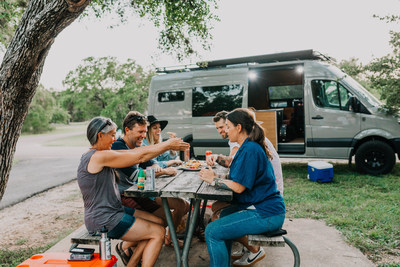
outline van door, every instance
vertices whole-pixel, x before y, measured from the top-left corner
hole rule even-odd
[[[314,148],[315,156],[318,157],[341,158],[348,158],[353,142],[355,135],[360,132],[361,126],[361,120],[360,113],[355,113],[349,110],[349,99],[352,95],[350,91],[338,81],[326,79],[313,79],[307,81],[311,88],[312,101],[309,102],[309,115],[312,137],[307,139],[307,146]]]

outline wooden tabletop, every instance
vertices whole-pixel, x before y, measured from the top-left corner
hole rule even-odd
[[[196,199],[218,200],[225,201],[230,201],[233,197],[233,192],[226,190],[219,190],[203,181],[199,177],[199,171],[195,171],[179,170],[176,176],[172,177],[159,177],[155,179],[155,190],[150,191],[146,190],[138,190],[136,185],[132,186],[124,192],[124,195],[128,197],[176,197]],[[226,169],[219,166],[214,170],[218,173],[224,172]]]

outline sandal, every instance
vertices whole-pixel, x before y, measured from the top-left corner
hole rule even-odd
[[[131,258],[127,255],[126,254],[122,248],[122,245],[124,241],[122,241],[116,245],[115,250],[117,252],[125,266],[127,265],[130,259]],[[132,253],[130,253],[130,257],[132,254]],[[129,251],[131,252],[131,250]]]

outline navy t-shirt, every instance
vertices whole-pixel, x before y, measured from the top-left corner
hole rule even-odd
[[[234,181],[246,187],[246,188],[241,194],[233,193],[234,203],[239,205],[242,209],[246,209],[252,206],[263,216],[271,216],[285,213],[285,205],[282,197],[277,189],[272,165],[261,146],[255,142],[246,139],[241,146],[233,159],[230,169],[229,178]]]
[[[147,167],[156,164],[156,160],[150,160],[148,161],[140,164],[136,164],[129,167],[117,169],[122,172],[126,175],[124,176],[120,176],[120,181],[118,185],[120,193],[122,194],[123,192],[134,184],[134,182],[128,179],[130,178],[131,176],[133,181],[136,176],[137,176],[138,172],[141,168],[145,169]],[[127,150],[131,149],[129,147],[122,138],[117,138],[119,139],[114,142],[113,143],[111,149],[114,150]],[[132,173],[135,173],[132,177]]]

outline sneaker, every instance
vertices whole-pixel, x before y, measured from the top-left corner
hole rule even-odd
[[[236,251],[232,252],[231,254],[231,258],[237,260],[235,259],[239,259],[248,251],[246,247],[242,245],[241,244],[241,248]]]
[[[261,246],[259,252],[253,253],[249,251],[248,251],[239,259],[233,262],[233,266],[250,266],[261,260],[265,257],[265,252]]]

